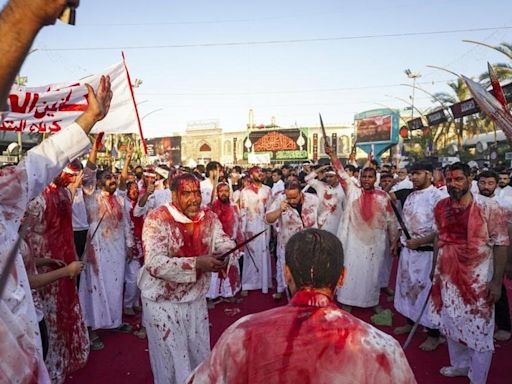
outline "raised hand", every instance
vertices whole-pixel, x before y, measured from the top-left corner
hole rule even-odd
[[[26,19],[34,22],[38,26],[42,26],[54,24],[67,6],[74,8],[78,7],[79,3],[79,0],[11,0],[9,3],[10,6],[24,12]]]

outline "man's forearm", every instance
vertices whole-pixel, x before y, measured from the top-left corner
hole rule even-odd
[[[281,216],[282,212],[281,208],[279,208],[275,210],[267,213],[265,217],[267,222],[267,223],[272,224]]]
[[[5,7],[0,14],[0,59],[0,98],[0,110],[2,110],[6,102],[9,92],[17,74],[41,26],[30,19],[26,21],[23,15],[23,10],[18,7],[13,6],[11,1]]]
[[[493,277],[492,281],[497,284],[501,284],[503,279],[504,272],[507,261],[507,246],[494,246],[493,250],[494,266],[494,270]]]

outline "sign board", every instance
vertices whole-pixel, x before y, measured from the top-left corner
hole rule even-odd
[[[446,115],[444,109],[440,109],[440,110],[435,111],[426,115],[427,122],[429,126],[437,125],[445,122],[448,120]]]
[[[391,109],[385,108],[383,109],[376,109],[363,112],[356,114],[354,118],[354,122],[356,133],[356,144],[358,148],[368,153],[372,151],[377,158],[388,149],[392,146],[398,143],[399,120],[400,118],[399,111]]]
[[[259,153],[261,154],[253,153],[249,153],[248,156],[248,162],[251,164],[270,164],[271,162],[271,153]]]
[[[505,155],[505,159],[508,160],[512,160],[512,152],[506,152]]]
[[[308,156],[308,148],[307,129],[299,128],[281,129],[266,131],[251,131],[248,136],[244,139],[244,143],[243,147],[244,151],[243,158],[248,159],[249,154],[253,153],[257,154],[268,153],[271,161],[307,160]]]
[[[149,139],[145,140],[147,151],[148,156],[158,156],[162,160],[167,162],[168,161],[175,165],[181,163],[181,136],[175,136],[173,137],[165,137]]]
[[[480,109],[476,101],[472,98],[469,99],[452,105],[451,104],[450,108],[453,114],[454,118],[460,118],[474,114],[480,112]]]
[[[407,123],[409,130],[416,130],[424,128],[423,122],[421,117],[419,117],[408,121]]]

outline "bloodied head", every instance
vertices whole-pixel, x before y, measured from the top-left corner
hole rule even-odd
[[[65,167],[61,173],[54,179],[54,183],[58,186],[66,187],[72,183],[74,183],[82,168],[82,166],[79,160],[75,159]]]
[[[284,190],[288,204],[293,207],[296,207],[302,203],[303,199],[303,195],[301,191],[301,187],[299,182],[294,180],[290,181],[285,182],[285,190]]]
[[[217,187],[217,196],[219,200],[223,203],[227,203],[229,202],[230,194],[230,190],[228,184],[223,182],[224,183],[219,183]]]
[[[139,191],[138,186],[136,181],[131,181],[127,183],[127,194],[128,198],[132,201],[137,201],[138,199]]]
[[[373,190],[375,185],[376,179],[376,172],[375,168],[368,167],[363,169],[362,173],[360,178],[361,186],[364,190]]]
[[[191,219],[194,219],[200,210],[201,200],[200,184],[198,179],[193,174],[184,174],[174,178],[171,185],[172,197],[173,204],[186,216]]]
[[[248,172],[253,182],[257,183],[258,184],[263,183],[265,180],[265,174],[260,167],[255,166],[255,167],[250,168]]]
[[[492,197],[494,194],[498,184],[498,175],[495,171],[488,171],[490,170],[481,172],[478,178],[478,185],[479,193],[484,196],[488,197]]]
[[[117,187],[117,179],[115,175],[108,169],[103,171],[98,175],[98,180],[100,188],[104,191],[107,192],[112,195],[116,191]]]
[[[318,229],[307,229],[293,235],[286,245],[285,252],[286,265],[293,279],[293,283],[297,290],[308,287],[313,288],[328,288],[332,290],[336,287],[342,274],[344,257],[342,245],[339,239],[334,235],[326,231]]]
[[[469,192],[470,188],[470,179],[471,171],[468,165],[460,162],[457,162],[448,167],[446,174],[446,183],[448,192],[451,198],[458,201]]]

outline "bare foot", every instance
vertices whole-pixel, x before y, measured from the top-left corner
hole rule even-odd
[[[373,307],[374,312],[377,314],[381,313],[383,310],[383,309],[380,305],[376,305],[378,306]]]
[[[408,324],[406,324],[406,325],[398,327],[395,328],[393,332],[394,332],[395,335],[400,335],[408,333],[412,330],[412,326]]]
[[[246,290],[242,290],[240,294],[242,297],[247,297],[248,295],[248,291]]]
[[[436,350],[439,346],[445,342],[445,339],[441,337],[434,337],[428,336],[427,338],[419,347],[421,350],[429,352]]]

